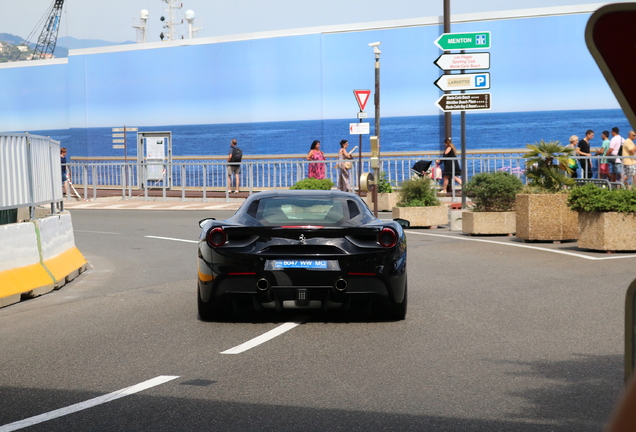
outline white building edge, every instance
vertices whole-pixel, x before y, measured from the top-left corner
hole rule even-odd
[[[426,17],[348,24],[333,25],[238,34],[189,39],[124,45],[115,45],[106,47],[69,50],[69,56],[109,53],[184,46],[212,44],[283,37],[319,34],[330,34],[395,29],[412,27],[437,26],[443,24],[443,16]],[[451,24],[458,24],[530,18],[548,17],[583,14],[590,14],[610,2],[576,5],[560,6],[464,14],[451,15]],[[50,60],[26,61],[0,64],[0,68],[24,67],[67,63],[69,59],[54,59]]]

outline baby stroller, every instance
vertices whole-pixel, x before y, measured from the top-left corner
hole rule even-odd
[[[432,168],[432,161],[430,161],[420,160],[414,164],[412,168],[412,172],[414,177],[423,177],[424,175],[431,176]]]
[[[438,160],[433,166],[433,162],[431,161],[420,160],[414,164],[412,168],[412,172],[414,177],[421,177],[426,175],[434,180],[438,180],[442,178],[442,171]]]

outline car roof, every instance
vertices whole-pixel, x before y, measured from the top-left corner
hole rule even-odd
[[[359,198],[356,194],[334,190],[274,190],[270,191],[263,191],[251,195],[248,199],[259,199],[277,197],[299,197],[304,196],[332,198]]]

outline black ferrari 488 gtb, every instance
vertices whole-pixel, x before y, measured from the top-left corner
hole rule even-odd
[[[230,317],[238,308],[273,309],[339,309],[346,310],[361,300],[384,304],[381,308],[389,319],[400,320],[405,318],[407,307],[407,247],[403,227],[408,226],[408,220],[384,221],[375,217],[364,202],[357,195],[336,191],[283,190],[257,193],[250,196],[232,217],[224,221],[205,219],[200,222],[201,231],[198,250],[198,309],[200,318],[206,320]]]

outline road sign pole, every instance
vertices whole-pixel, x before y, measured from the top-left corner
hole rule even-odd
[[[127,163],[127,134],[126,127],[124,124],[124,147],[125,159],[125,163]]]
[[[462,209],[466,209],[467,204],[467,200],[466,195],[464,192],[464,186],[467,182],[466,155],[466,111],[462,110],[460,115],[461,127],[461,162],[462,172],[461,176],[462,182]],[[464,69],[459,72],[464,74]],[[460,53],[466,53],[463,49]],[[461,94],[466,93],[462,89]]]
[[[362,192],[361,187],[362,165],[362,134],[359,134],[359,144],[358,148],[359,153],[358,168],[358,195],[361,196]],[[360,118],[358,122],[362,123],[362,118]]]
[[[451,33],[451,21],[450,4],[450,0],[444,0],[443,10],[444,18],[444,33]],[[445,112],[444,117],[444,139],[452,137],[452,114],[449,112]],[[444,74],[450,74],[450,71],[445,71]],[[445,94],[450,94],[450,92],[446,91]]]
[[[354,90],[354,95],[358,104],[360,111],[358,115],[360,125],[363,121],[362,113],[363,113],[367,102],[371,92],[370,90]],[[362,134],[359,134],[359,146],[358,177],[358,194],[360,197],[362,192],[361,187],[362,165]],[[377,121],[377,113],[376,115],[376,123]]]

